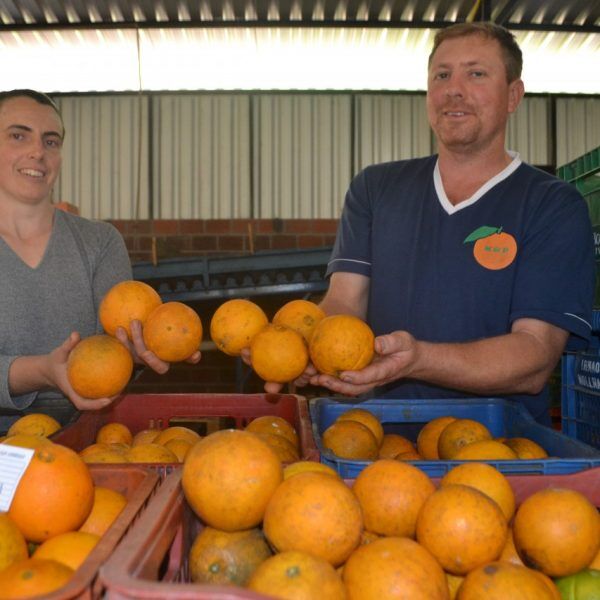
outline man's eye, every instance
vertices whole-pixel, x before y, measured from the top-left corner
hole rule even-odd
[[[14,132],[10,134],[11,139],[20,140],[24,139],[24,137],[22,133]]]
[[[486,74],[482,71],[471,71],[471,76],[475,78],[479,78],[484,76]]]
[[[60,140],[50,139],[46,141],[46,145],[53,149],[58,148],[59,148],[63,145],[62,144]]]
[[[435,79],[447,79],[449,76],[450,75],[446,72],[440,72],[442,73],[438,73],[435,75]]]

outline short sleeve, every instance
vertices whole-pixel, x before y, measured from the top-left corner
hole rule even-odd
[[[512,308],[510,317],[512,322],[520,318],[536,318],[550,323],[570,332],[567,348],[573,350],[585,347],[590,337],[595,274],[593,236],[589,213],[585,202],[576,189],[560,182],[532,218],[532,222],[519,250],[517,275],[514,286]]]

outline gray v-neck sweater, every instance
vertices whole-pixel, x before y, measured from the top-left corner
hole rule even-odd
[[[0,414],[3,409],[21,410],[30,406],[36,398],[64,397],[59,390],[48,390],[12,397],[8,388],[8,373],[10,365],[18,356],[46,354],[61,344],[73,330],[85,337],[101,332],[97,311],[100,300],[109,288],[119,281],[132,278],[130,261],[122,236],[110,223],[89,220],[56,209],[52,233],[42,259],[37,267],[31,269],[0,237]]]

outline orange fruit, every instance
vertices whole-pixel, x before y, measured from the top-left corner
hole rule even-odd
[[[450,600],[457,598],[457,593],[461,585],[464,580],[464,576],[459,576],[453,575],[449,573],[445,573],[448,586],[450,594]]]
[[[127,504],[127,498],[121,493],[115,490],[101,486],[95,486],[94,491],[94,499],[92,509],[84,523],[80,526],[79,531],[94,534],[98,536],[103,536],[123,510]]]
[[[29,542],[42,542],[49,538],[64,532],[77,529],[87,518],[92,508],[94,495],[94,484],[87,466],[80,456],[69,448],[58,444],[48,443],[36,449],[17,487],[8,513]]]
[[[417,516],[425,500],[436,490],[428,475],[416,467],[393,459],[379,459],[369,465],[357,475],[352,489],[361,504],[365,529],[384,536],[414,537]]]
[[[423,460],[422,456],[414,449],[403,452],[400,452],[394,459],[401,461],[406,461]]]
[[[47,437],[58,431],[61,427],[60,423],[51,416],[41,413],[31,413],[23,416],[16,420],[9,428],[7,434],[9,437],[19,434],[33,435],[43,437]]]
[[[334,566],[340,566],[360,542],[363,525],[360,505],[357,498],[342,480],[323,473],[313,472],[307,472],[298,474],[283,481],[274,492],[269,501],[264,515],[263,529],[270,544],[278,552],[294,550],[306,552],[328,561]]]
[[[128,462],[123,453],[113,448],[108,444],[92,444],[79,452],[80,457],[87,463],[124,463]]]
[[[551,581],[547,583],[539,576],[540,574],[524,566],[506,562],[497,561],[480,566],[467,574],[458,592],[457,600],[509,600],[560,600],[560,596],[553,592],[550,586],[556,588]]]
[[[344,567],[343,578],[348,594],[349,600],[405,600],[449,600],[449,593],[444,572],[433,556],[424,548],[413,540],[403,537],[384,537],[358,547],[349,557]]]
[[[464,575],[475,568],[497,559],[505,545],[507,533],[507,524],[506,519],[497,504],[487,496],[475,488],[458,484],[448,484],[438,489],[426,499],[417,518],[416,533],[417,541],[430,551],[445,571],[458,575]]]
[[[153,439],[153,443],[164,445],[168,442],[174,439],[182,439],[193,445],[201,439],[201,436],[195,431],[187,427],[181,426],[170,426],[165,429],[158,432],[158,436]]]
[[[544,448],[532,440],[521,437],[507,438],[503,443],[514,451],[519,459],[528,460],[532,460],[548,458],[548,455]]]
[[[438,439],[438,457],[444,460],[453,459],[456,452],[463,447],[474,442],[485,440],[491,440],[492,436],[486,426],[477,421],[470,419],[455,419],[447,425],[441,432]]]
[[[600,571],[600,547],[595,557],[592,561],[588,566],[588,568],[598,570]]]
[[[131,340],[130,321],[139,320],[143,325],[151,312],[162,303],[161,297],[153,288],[144,282],[132,280],[127,280],[114,285],[105,295],[100,303],[98,315],[105,332],[114,337],[119,326],[124,329]]]
[[[276,453],[281,461],[287,463],[299,460],[300,456],[298,451],[290,441],[284,437],[268,433],[259,432],[254,434],[258,436],[263,441]]]
[[[348,420],[342,421],[338,420],[328,427],[322,434],[322,443],[324,448],[328,449],[340,458],[364,460],[377,460],[379,447],[376,438],[370,429],[365,425],[357,421]]]
[[[364,369],[371,361],[374,354],[374,335],[370,327],[358,317],[340,314],[326,317],[317,324],[309,345],[310,358],[317,371],[337,377],[343,371]]]
[[[0,572],[11,564],[28,558],[28,552],[26,540],[20,530],[7,513],[0,512]]]
[[[516,502],[514,493],[508,480],[503,473],[491,465],[484,463],[465,463],[456,466],[443,476],[440,482],[440,486],[451,484],[460,484],[469,486],[479,490],[496,502],[501,509],[507,521],[510,521],[515,511]]]
[[[74,570],[78,569],[99,541],[100,537],[94,534],[80,531],[69,531],[52,537],[40,544],[33,554],[33,558],[40,559],[54,560],[61,563]]]
[[[296,331],[302,335],[307,344],[310,342],[314,330],[316,326],[326,315],[324,311],[316,304],[310,301],[302,299],[296,299],[288,302],[281,307],[275,314],[272,319],[273,324],[286,326]]]
[[[294,600],[312,600],[316,598],[325,598],[329,600],[347,600],[347,595],[342,580],[331,564],[323,559],[301,551],[285,551],[266,559],[254,572],[248,583],[248,589],[266,596]]]
[[[348,410],[341,414],[336,420],[339,421],[349,420],[358,421],[369,428],[377,440],[378,447],[380,447],[383,440],[384,434],[383,427],[378,417],[368,410],[360,408],[354,408]]]
[[[455,451],[452,456],[452,460],[517,460],[518,456],[510,447],[500,442],[491,439],[489,440],[482,440],[469,443]]]
[[[195,310],[181,302],[172,301],[164,303],[155,308],[146,319],[143,330],[143,337],[146,347],[162,360],[171,363],[183,361],[199,350],[202,339],[203,329],[201,320]]]
[[[211,527],[204,527],[197,536],[192,545],[189,554],[189,571],[191,580],[196,583],[220,585],[234,584],[240,586],[245,586],[248,580],[258,566],[273,554],[261,530],[257,528],[231,532],[218,530]]]
[[[84,398],[92,399],[115,396],[122,391],[130,380],[133,370],[133,360],[128,350],[116,339],[107,335],[94,335],[81,340],[70,353],[67,362],[67,376],[75,392]]]
[[[319,472],[339,478],[339,474],[331,467],[323,463],[313,461],[305,460],[293,462],[284,467],[283,472],[283,478],[286,479],[300,473],[309,471],[310,472]]]
[[[379,458],[394,458],[399,454],[404,452],[415,451],[415,445],[407,438],[398,434],[390,433],[388,434],[384,434],[379,450]]]
[[[262,308],[253,302],[243,299],[232,299],[221,304],[214,313],[210,325],[210,336],[218,349],[231,356],[239,356],[243,348],[249,348],[253,337],[268,323],[268,319]]]
[[[187,440],[179,438],[174,438],[167,441],[163,446],[175,454],[179,462],[184,462],[186,456],[193,445]]]
[[[519,565],[523,565],[523,562],[518,554],[515,546],[514,541],[513,531],[511,526],[509,526],[507,538],[505,545],[498,559],[499,561],[508,562]]]
[[[443,416],[431,420],[423,426],[418,435],[417,440],[417,450],[424,460],[435,460],[439,459],[438,448],[438,440],[442,430],[450,423],[457,418],[450,416]]]
[[[21,599],[35,597],[55,591],[64,586],[73,576],[74,571],[65,565],[53,560],[32,558],[14,563],[0,572],[0,588],[3,600]]]
[[[301,375],[307,367],[309,359],[307,346],[301,334],[290,328],[281,325],[267,324],[252,338],[250,349],[252,368],[264,381],[283,383],[291,382]]]
[[[274,415],[264,415],[255,418],[246,425],[245,430],[254,433],[268,433],[282,436],[289,440],[296,448],[300,448],[298,433],[292,424],[284,418]]]
[[[571,489],[550,487],[536,492],[526,498],[518,508],[514,518],[513,531],[515,546],[525,565],[538,570],[552,577],[559,577],[576,573],[589,565],[596,555],[600,547],[600,517],[595,506],[581,493]]]
[[[132,433],[126,425],[117,422],[113,422],[101,426],[96,435],[95,441],[98,443],[112,444],[117,443],[131,445],[133,438]]]
[[[135,463],[175,463],[179,462],[177,455],[166,446],[154,443],[148,443],[146,444],[140,444],[134,447],[132,447],[126,452],[125,457],[128,462]]]
[[[152,443],[161,432],[161,429],[156,429],[150,428],[139,431],[134,435],[131,444],[133,447],[142,443]]]
[[[268,502],[272,495],[283,479],[281,462],[273,450],[257,436],[249,432],[231,429],[214,432],[200,440],[189,452],[183,465],[182,484],[185,496],[194,512],[207,524],[213,527],[227,531],[236,531],[255,527],[261,522]]]
[[[33,449],[44,445],[51,442],[48,438],[36,435],[26,434],[16,434],[8,437],[0,443],[5,445],[9,445]]]

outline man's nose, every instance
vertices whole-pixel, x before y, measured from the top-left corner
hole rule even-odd
[[[464,88],[463,83],[458,76],[451,76],[447,81],[445,92],[448,97],[462,97],[464,94]]]

